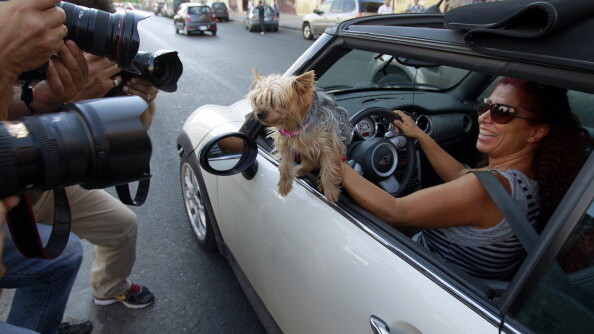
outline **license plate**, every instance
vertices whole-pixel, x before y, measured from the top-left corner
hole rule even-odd
[[[200,25],[199,30],[204,31],[204,30],[208,30],[208,26],[201,26]]]

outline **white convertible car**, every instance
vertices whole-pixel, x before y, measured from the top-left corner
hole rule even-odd
[[[227,259],[268,333],[594,333],[594,157],[590,157],[514,276],[508,281],[491,281],[469,276],[411,240],[411,230],[392,228],[354,203],[344,192],[337,203],[329,204],[316,187],[316,173],[297,180],[287,197],[278,196],[277,187],[279,162],[271,154],[272,144],[264,128],[252,118],[250,103],[244,99],[230,106],[205,106],[197,109],[187,120],[178,139],[181,185],[188,216],[201,248],[218,251]],[[516,0],[461,7],[446,14],[384,15],[348,20],[328,30],[285,73],[298,74],[315,69],[318,87],[333,94],[339,104],[349,112],[354,126],[353,145],[367,149],[351,149],[348,157],[368,166],[363,175],[394,195],[401,196],[441,182],[414,141],[403,138],[393,139],[388,110],[404,109],[448,152],[471,167],[481,159],[475,147],[478,130],[476,100],[489,94],[498,76],[511,76],[567,88],[573,111],[591,134],[594,124],[594,2],[579,0]],[[389,175],[373,175],[373,166],[386,157],[376,157],[374,147],[387,142],[394,146],[389,160],[397,168]],[[559,265],[570,257],[573,266]],[[239,145],[230,150],[229,141]]]

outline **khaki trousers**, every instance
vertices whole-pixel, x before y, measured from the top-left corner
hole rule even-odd
[[[136,258],[137,216],[124,204],[103,190],[87,190],[77,185],[66,188],[71,211],[71,231],[81,239],[85,239],[94,244],[94,259],[91,270],[91,284],[94,296],[100,298],[110,298],[124,293],[130,287],[130,283],[127,279],[131,272]],[[53,191],[43,192],[33,206],[33,211],[38,222],[52,225],[54,209]]]

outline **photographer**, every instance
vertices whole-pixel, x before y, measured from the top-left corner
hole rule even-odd
[[[33,333],[32,330],[42,333],[54,333],[58,332],[68,298],[82,260],[82,249],[79,238],[71,236],[62,254],[53,260],[28,259],[22,256],[15,246],[10,237],[5,235],[4,216],[18,201],[18,197],[3,198],[0,207],[1,220],[0,227],[0,252],[2,256],[0,288],[16,288],[7,322],[0,322],[0,333]],[[63,24],[65,17],[63,10],[55,6],[57,2],[53,0],[13,0],[0,2],[0,20],[8,27],[20,27],[16,29],[4,29],[0,31],[0,42],[4,46],[0,51],[0,120],[6,120],[9,100],[12,92],[12,86],[21,72],[38,67],[64,46],[63,39],[66,35],[66,29]],[[63,329],[67,328],[72,333],[89,333],[93,327],[89,321],[72,326],[65,323]],[[38,230],[42,239],[48,239],[51,228],[39,225]]]
[[[88,190],[76,185],[66,188],[71,212],[71,229],[73,233],[95,245],[95,256],[91,271],[91,283],[93,290],[93,299],[96,305],[107,305],[120,302],[129,308],[143,308],[153,304],[154,296],[147,287],[127,281],[135,262],[137,234],[137,218],[133,211],[103,190]],[[60,106],[64,103],[103,97],[113,88],[121,84],[120,68],[113,62],[106,58],[82,52],[79,48],[71,45],[72,41],[67,41],[68,50],[64,50],[64,57],[59,53],[59,59],[53,59],[48,70],[47,79],[36,84],[33,89],[33,100],[30,105],[35,112],[52,112],[52,106]],[[140,118],[146,129],[150,126],[155,110],[154,100],[159,90],[146,81],[134,78],[122,86],[124,94],[138,95],[150,105]],[[53,192],[32,193],[33,210],[38,222],[51,224],[54,216],[54,203]],[[10,116],[16,118],[22,115],[27,109],[20,99],[20,90],[16,89],[12,100]],[[109,9],[110,1],[84,1],[83,5],[105,10]],[[88,69],[81,83],[79,76],[84,72],[81,58]],[[51,70],[53,62],[60,63]]]

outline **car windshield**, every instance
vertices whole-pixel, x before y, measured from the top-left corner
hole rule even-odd
[[[188,14],[195,14],[195,15],[199,14],[210,13],[210,8],[205,6],[191,6],[189,7],[188,8]]]
[[[391,55],[359,50],[352,50],[335,63],[317,79],[317,85],[325,90],[333,93],[352,90],[379,89],[410,89],[440,91],[452,88],[459,83],[468,75],[469,71],[443,66],[420,63],[413,63],[406,59]]]

